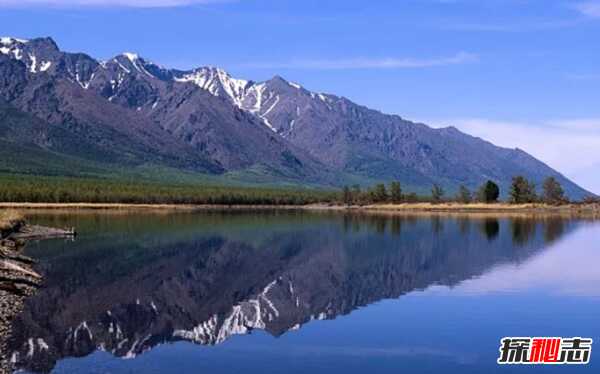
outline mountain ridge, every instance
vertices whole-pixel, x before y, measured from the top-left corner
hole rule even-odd
[[[75,119],[85,131],[97,131],[99,144],[115,143],[121,135],[162,150],[159,157],[138,147],[141,154],[151,155],[145,160],[212,174],[243,173],[251,170],[292,181],[333,186],[355,181],[381,181],[400,180],[408,190],[426,191],[434,182],[454,191],[462,184],[474,189],[488,179],[494,180],[507,192],[512,176],[523,174],[539,185],[545,177],[555,176],[572,198],[581,198],[591,194],[542,162],[520,150],[498,147],[489,142],[461,132],[453,127],[436,129],[359,105],[344,97],[310,91],[277,75],[263,82],[235,78],[218,67],[202,67],[188,70],[168,69],[128,51],[105,61],[99,61],[85,54],[62,52],[52,38],[24,39],[5,37],[0,40],[0,96],[10,105],[59,127]],[[119,130],[113,136],[99,129],[109,128]],[[108,119],[104,113],[111,113],[116,120]]]

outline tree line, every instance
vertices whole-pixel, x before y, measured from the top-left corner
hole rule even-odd
[[[337,201],[338,192],[331,190],[323,190],[294,188],[260,187],[247,187],[183,184],[168,184],[109,179],[26,176],[0,175],[0,202],[64,203],[111,203],[134,204],[207,204],[230,205],[301,205],[322,202],[332,202]]]
[[[500,194],[500,187],[494,181],[488,180],[479,187],[476,191],[472,191],[464,185],[460,186],[455,196],[448,196],[442,186],[438,184],[433,184],[430,195],[426,196],[420,196],[413,192],[409,193],[403,193],[401,183],[397,181],[392,182],[388,185],[381,183],[364,190],[358,185],[351,186],[344,186],[342,190],[342,200],[345,205],[357,205],[377,203],[404,203],[427,202],[435,203],[448,202],[458,202],[466,204],[477,202],[490,204],[499,202]],[[508,194],[508,203],[519,204],[541,202],[556,205],[564,204],[569,202],[561,185],[554,177],[548,177],[543,182],[541,195],[537,195],[535,183],[522,176],[514,176]]]
[[[425,202],[440,203],[446,201],[453,201],[467,204],[473,202],[496,203],[500,196],[500,187],[493,181],[487,181],[475,191],[471,191],[465,186],[460,186],[455,195],[448,195],[441,185],[436,184],[432,186],[430,195],[426,196],[404,191],[400,182],[396,181],[386,184],[381,183],[369,188],[362,188],[358,185],[344,187],[342,191],[292,188],[243,187],[184,184],[167,184],[122,180],[90,178],[49,177],[0,174],[0,202],[78,203],[189,204],[246,205],[302,205],[316,203],[358,205],[378,203],[410,203]],[[541,195],[537,196],[535,184],[522,176],[518,176],[513,179],[508,195],[509,202],[517,204],[523,203],[542,202],[553,204],[560,204],[568,202],[561,184],[553,177],[548,178],[543,182]]]

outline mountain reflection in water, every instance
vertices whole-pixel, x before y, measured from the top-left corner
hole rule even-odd
[[[84,356],[101,349],[119,357],[132,358],[162,343],[184,341],[214,346],[233,336],[259,329],[277,337],[315,320],[332,319],[382,299],[392,298],[433,285],[452,285],[480,275],[500,263],[521,263],[574,228],[578,222],[557,218],[490,218],[322,214],[299,212],[160,214],[158,215],[96,213],[34,217],[37,222],[58,226],[76,226],[81,234],[75,242],[56,241],[29,245],[27,254],[39,260],[39,269],[45,276],[45,287],[27,301],[26,309],[14,324],[14,334],[8,343],[14,368],[49,373],[62,358]]]

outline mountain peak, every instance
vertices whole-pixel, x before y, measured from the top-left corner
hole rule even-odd
[[[23,62],[31,73],[45,72],[51,67],[56,58],[60,54],[58,47],[52,38],[37,38],[29,40],[21,39],[10,37],[2,37],[0,40],[0,54],[8,56],[9,58]]]
[[[238,107],[241,106],[241,101],[243,97],[245,90],[252,86],[253,82],[246,80],[233,78],[229,73],[224,70],[217,67],[210,66],[206,66],[182,73],[174,79],[179,82],[189,82],[193,83],[216,96],[222,96],[230,98]]]
[[[129,52],[125,52],[121,54],[123,55],[122,56],[126,57],[129,61],[133,63],[136,61],[140,58],[138,54],[136,53]]]
[[[279,75],[276,75],[272,77],[270,81],[273,82],[277,82],[286,83],[287,85],[288,81],[283,78],[283,77]]]
[[[25,43],[33,48],[40,49],[44,49],[49,50],[55,52],[59,51],[59,48],[56,42],[50,37],[44,37],[40,38],[37,38],[29,40],[28,39]]]
[[[24,44],[28,42],[30,40],[16,38],[12,37],[8,37],[4,36],[5,37],[0,37],[0,44],[5,45],[11,45],[17,43]]]
[[[149,77],[162,79],[162,77],[165,73],[165,69],[147,60],[136,53],[132,52],[124,52],[108,61],[108,63],[112,62],[117,64],[118,68],[125,71],[127,73],[137,73],[145,75]],[[106,66],[106,61],[102,66]]]

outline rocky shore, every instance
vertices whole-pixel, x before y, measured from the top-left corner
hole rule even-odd
[[[42,276],[33,269],[35,261],[21,253],[28,240],[35,239],[41,239],[74,235],[74,231],[50,228],[32,225],[28,225],[24,218],[19,214],[12,212],[0,214],[0,373],[11,373],[11,358],[6,350],[5,344],[10,333],[10,325],[12,320],[22,309],[24,301],[27,297],[33,295],[42,283]]]

